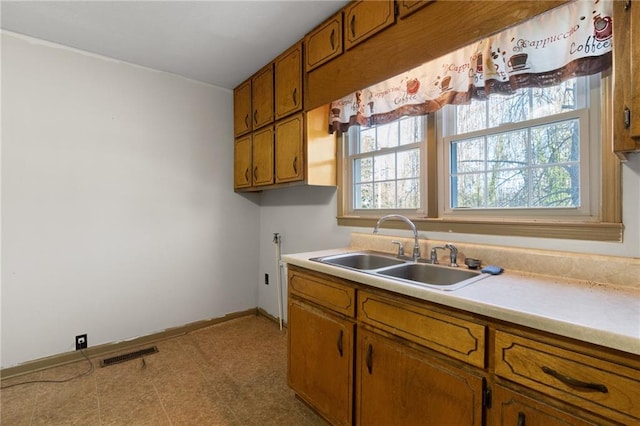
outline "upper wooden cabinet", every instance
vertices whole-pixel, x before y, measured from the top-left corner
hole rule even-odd
[[[275,155],[276,161],[276,183],[299,181],[304,180],[304,155],[303,151],[304,135],[304,115],[301,113],[281,121],[277,122],[275,127],[276,141]]]
[[[246,81],[234,89],[234,134],[236,137],[249,132],[252,128],[251,89],[251,80]]]
[[[269,126],[253,134],[252,156],[253,172],[253,186],[260,186],[273,184],[274,180],[274,135],[273,126]]]
[[[398,0],[397,5],[398,3],[398,15],[400,18],[404,18],[424,6],[433,1],[434,0]]]
[[[369,1],[359,0],[347,6],[344,10],[344,21],[345,49],[349,49],[391,25],[395,22],[395,6],[393,0],[375,1]]]
[[[298,43],[281,55],[275,61],[275,119],[277,120],[291,114],[302,110],[303,102],[303,81],[302,58],[302,44]]]
[[[342,11],[332,17],[310,33],[305,38],[305,68],[306,72],[310,71],[339,55],[343,52],[342,31],[343,26]]]
[[[252,186],[252,138],[251,134],[235,140],[234,153],[234,189],[248,188]]]
[[[624,159],[627,152],[640,151],[640,17],[640,0],[630,0],[628,1],[615,1],[613,13],[614,37],[614,97],[613,116],[614,126],[613,151]]]
[[[251,85],[252,123],[253,129],[257,129],[265,125],[272,123],[274,118],[274,80],[273,63],[270,63],[251,78]]]

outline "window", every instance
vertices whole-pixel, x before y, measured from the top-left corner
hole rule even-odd
[[[391,210],[420,211],[422,203],[421,188],[422,153],[425,142],[425,116],[401,118],[388,124],[370,127],[352,126],[345,136],[347,174],[349,178],[350,198],[350,211],[372,211]]]
[[[593,77],[574,78],[559,85],[545,88],[524,88],[509,96],[493,95],[487,100],[473,100],[469,105],[448,105],[440,112],[442,124],[439,145],[442,160],[440,211],[441,216],[476,215],[579,218],[596,217],[599,197],[599,133],[600,75]]]

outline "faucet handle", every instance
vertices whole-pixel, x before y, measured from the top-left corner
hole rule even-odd
[[[398,246],[398,251],[397,256],[399,257],[404,256],[404,249],[403,245],[400,241],[394,240],[390,242],[393,244],[397,244]]]

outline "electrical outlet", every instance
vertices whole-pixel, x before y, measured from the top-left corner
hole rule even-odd
[[[266,273],[264,275],[264,281],[265,285],[269,285],[269,275],[270,274]]]
[[[79,335],[75,337],[75,342],[76,350],[86,349],[88,345],[87,340],[87,334],[82,334],[84,335]]]

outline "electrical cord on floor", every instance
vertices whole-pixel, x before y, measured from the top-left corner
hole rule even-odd
[[[91,375],[94,370],[94,366],[90,359],[87,356],[84,351],[85,350],[80,350],[80,351],[89,364],[89,368],[84,372],[72,377],[66,379],[54,380],[34,380],[12,384],[11,385],[1,386],[0,389],[1,390],[7,389],[12,387],[24,385],[28,384],[45,383],[66,383],[84,376]]]

